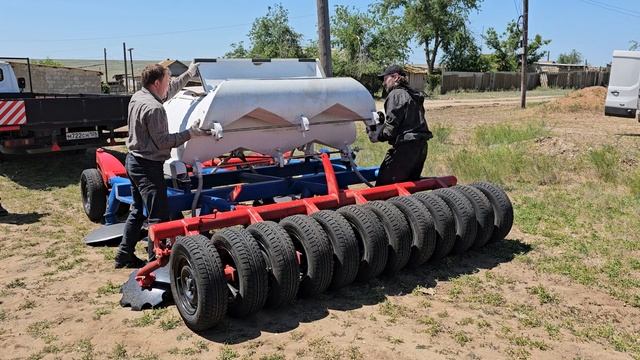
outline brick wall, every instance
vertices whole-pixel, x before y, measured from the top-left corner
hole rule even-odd
[[[25,92],[68,94],[97,94],[101,93],[101,73],[96,71],[92,71],[80,69],[39,65],[31,65],[31,71],[33,91],[29,86],[28,66],[24,63],[10,62],[17,78],[24,77],[26,81]]]

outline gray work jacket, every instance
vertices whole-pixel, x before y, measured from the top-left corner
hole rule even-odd
[[[179,146],[191,138],[188,129],[178,133],[169,134],[167,115],[162,105],[164,101],[160,99],[144,87],[132,96],[128,108],[128,137],[126,144],[129,152],[134,156],[154,161],[164,161],[170,158],[170,152],[172,148]],[[180,76],[171,80],[166,100],[176,95],[186,84],[191,78],[190,73],[186,72]]]

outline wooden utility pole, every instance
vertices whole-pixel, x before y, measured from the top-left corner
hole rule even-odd
[[[320,61],[326,76],[328,77],[332,77],[332,60],[331,51],[330,34],[329,17],[328,0],[317,0],[318,35],[319,41],[318,45],[319,47]]]
[[[105,82],[108,86],[108,76],[107,59],[107,53],[106,48],[102,48],[104,49],[104,57],[105,75]]]
[[[523,0],[523,20],[522,43],[523,51],[521,65],[521,107],[522,109],[526,108],[526,95],[528,82],[527,69],[528,40],[528,0]]]
[[[124,66],[125,74],[124,72],[125,78],[125,85],[126,93],[129,93],[128,81],[127,68],[127,59],[126,46],[124,42],[123,41],[123,46],[124,62]]]
[[[135,78],[134,74],[133,63],[132,54],[132,50],[134,50],[134,48],[130,48],[128,49],[129,53],[130,65],[131,69],[132,85],[132,91],[135,92],[136,90]]]

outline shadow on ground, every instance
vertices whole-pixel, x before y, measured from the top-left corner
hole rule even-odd
[[[84,169],[91,168],[95,168],[95,152],[81,150],[76,152],[62,152],[42,154],[26,155],[18,155],[4,156],[0,164],[0,175],[8,178],[14,182],[29,189],[36,190],[65,187],[71,184],[79,183],[81,174]],[[111,150],[106,150],[115,156],[124,163],[124,158],[125,154]]]
[[[366,305],[373,305],[383,303],[388,295],[400,295],[409,294],[419,285],[425,287],[435,287],[438,281],[446,281],[464,274],[473,274],[482,269],[491,269],[501,264],[513,260],[515,256],[531,252],[531,246],[517,239],[511,239],[490,244],[479,250],[467,252],[461,255],[452,256],[417,269],[405,269],[393,276],[385,276],[366,283],[354,283],[336,291],[327,292],[314,299],[300,299],[291,307],[280,310],[263,310],[251,317],[241,319],[227,318],[218,326],[198,335],[208,340],[219,343],[235,344],[258,338],[262,332],[281,333],[296,329],[300,324],[314,321],[327,317],[330,309],[345,311],[360,308]]]
[[[9,214],[0,218],[0,224],[4,224],[21,225],[37,223],[43,217],[49,215],[48,213],[38,213],[34,212],[21,214],[19,213],[10,213]]]

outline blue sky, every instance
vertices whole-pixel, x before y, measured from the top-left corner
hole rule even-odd
[[[159,0],[154,1],[22,0],[1,0],[0,5],[0,29],[3,35],[0,39],[0,56],[26,56],[34,58],[83,59],[101,59],[106,46],[109,59],[122,59],[122,42],[133,48],[134,59],[156,60],[165,58],[190,59],[196,57],[219,57],[229,50],[231,42],[247,41],[246,36],[254,19],[265,14],[268,6],[280,2],[289,12],[291,25],[307,39],[316,39],[316,0],[232,1],[193,1],[183,2]],[[640,1],[634,0],[530,0],[530,32],[552,40],[548,47],[553,61],[561,53],[575,48],[593,65],[603,65],[609,62],[613,49],[628,49],[630,40],[640,41]],[[480,11],[470,16],[470,28],[479,37],[482,31],[494,26],[501,33],[508,21],[517,17],[523,0],[484,0]],[[355,0],[329,1],[331,10],[336,5],[346,5],[365,10],[371,1]],[[416,48],[410,58],[410,62],[425,63],[422,49]]]

